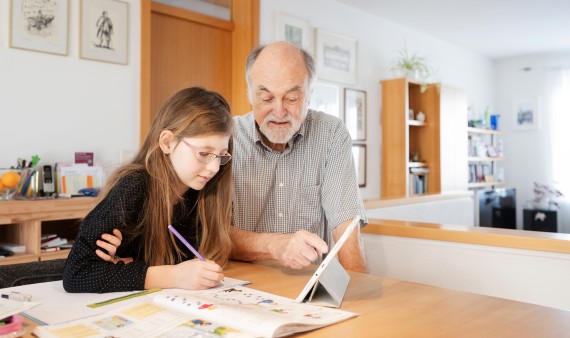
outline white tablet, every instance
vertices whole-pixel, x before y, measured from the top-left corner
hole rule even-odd
[[[352,232],[359,224],[361,219],[360,215],[356,215],[352,222],[346,229],[340,238],[326,256],[319,266],[295,301],[297,302],[310,301],[313,295],[316,293],[319,280],[325,273],[327,268],[329,265],[336,270],[341,269],[340,273],[346,275],[346,278],[337,279],[338,285],[325,286],[327,293],[334,293],[335,289],[342,291],[341,299],[347,286],[349,277],[338,262],[336,257],[340,249],[346,241]],[[339,275],[339,271],[331,271],[331,274]],[[332,305],[339,307],[340,303]],[[336,261],[331,266],[332,261]]]

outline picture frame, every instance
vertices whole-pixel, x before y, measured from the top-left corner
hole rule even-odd
[[[522,131],[527,130],[534,130],[538,129],[538,102],[537,98],[525,98],[523,99],[519,99],[514,101],[513,116],[513,129]]]
[[[128,64],[128,29],[129,5],[127,2],[116,0],[81,0],[80,11],[80,49],[79,54],[80,58],[120,64]]]
[[[16,48],[62,55],[68,55],[68,10],[69,12],[68,0],[41,2],[30,0],[11,0],[10,21],[9,46],[12,48]]]
[[[327,80],[349,84],[356,84],[357,80],[357,40],[320,29],[316,29],[316,54],[317,74],[319,78]]]
[[[356,144],[352,146],[352,151],[354,159],[359,187],[366,187],[366,144]]]
[[[344,89],[344,121],[353,141],[366,141],[366,111],[367,107],[366,100],[366,91],[347,88]]]
[[[328,84],[320,82],[316,82],[313,86],[313,91],[310,99],[309,108],[317,111],[321,111],[328,114],[336,117],[342,120],[340,106],[340,89],[337,85]]]
[[[277,40],[290,42],[298,47],[303,49],[310,53],[312,53],[311,29],[307,21],[302,20],[279,11],[277,21]]]

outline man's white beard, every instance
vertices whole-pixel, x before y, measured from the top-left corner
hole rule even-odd
[[[300,129],[301,123],[295,120],[288,114],[281,119],[277,118],[271,114],[268,114],[260,127],[260,130],[271,143],[278,144],[284,144],[288,142],[298,131]],[[276,122],[278,123],[289,122],[290,124],[289,128],[279,127],[272,128],[269,126],[269,122]]]

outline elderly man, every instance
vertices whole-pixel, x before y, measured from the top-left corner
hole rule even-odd
[[[342,121],[326,114],[308,109],[312,83],[315,71],[313,58],[306,52],[287,42],[278,42],[254,49],[247,58],[246,77],[249,97],[253,107],[252,112],[236,118],[236,132],[234,140],[234,222],[231,233],[234,245],[234,259],[253,261],[274,259],[291,268],[301,268],[319,259],[322,254],[327,252],[331,239],[338,240],[356,214],[360,214],[363,219],[361,226],[366,224],[365,212],[360,198],[351,148],[351,138]],[[354,232],[339,252],[339,260],[346,269],[364,272],[368,271],[359,230]]]

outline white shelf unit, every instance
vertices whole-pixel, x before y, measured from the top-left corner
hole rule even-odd
[[[498,173],[498,168],[497,163],[506,160],[503,156],[502,142],[498,137],[504,134],[502,131],[467,127],[468,137],[468,188],[472,189],[485,188],[491,188],[495,186],[505,184],[504,175]]]

